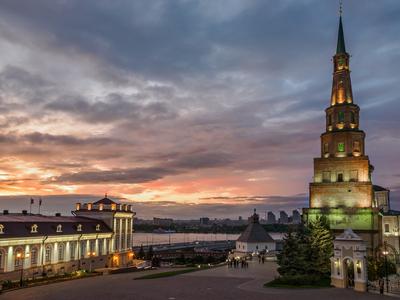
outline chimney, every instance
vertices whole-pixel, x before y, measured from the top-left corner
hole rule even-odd
[[[56,218],[57,217],[60,217],[61,215],[61,213],[55,213]]]
[[[22,210],[22,214],[25,215],[27,215],[27,210]]]
[[[3,210],[3,214],[6,215],[10,214],[9,213],[9,210]]]

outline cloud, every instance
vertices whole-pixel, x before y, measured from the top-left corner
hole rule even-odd
[[[320,155],[320,135],[325,128],[324,110],[329,104],[331,84],[331,57],[335,49],[337,29],[337,4],[314,0],[294,1],[279,1],[271,5],[270,1],[232,1],[228,8],[221,1],[207,2],[185,1],[112,1],[49,1],[21,2],[6,0],[0,2],[0,46],[3,54],[0,58],[0,188],[2,194],[96,194],[115,189],[119,198],[142,200],[144,206],[152,201],[176,202],[176,213],[184,210],[185,203],[215,205],[216,212],[229,213],[228,207],[246,201],[252,205],[292,206],[308,204],[303,199],[289,196],[305,193],[312,178],[312,158]],[[367,132],[367,152],[375,167],[374,182],[387,186],[397,186],[398,152],[400,141],[397,134],[400,123],[396,113],[400,108],[397,94],[400,44],[397,37],[400,25],[396,12],[400,11],[398,1],[384,0],[385,4],[375,3],[364,5],[354,2],[347,3],[344,18],[346,45],[351,54],[352,79],[355,102],[361,106],[361,128]],[[266,195],[259,198],[245,195]]]

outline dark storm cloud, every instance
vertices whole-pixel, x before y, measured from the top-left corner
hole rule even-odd
[[[85,171],[67,174],[63,174],[59,176],[51,178],[49,182],[56,183],[72,184],[109,183],[127,183],[131,184],[136,183],[144,183],[157,180],[168,176],[180,174],[194,170],[209,168],[214,168],[226,166],[231,163],[229,155],[222,153],[204,153],[200,154],[189,154],[175,160],[156,167],[110,170]]]
[[[173,118],[176,114],[169,109],[165,103],[158,102],[146,104],[140,104],[128,101],[130,97],[135,101],[135,96],[130,96],[114,93],[108,95],[101,101],[91,103],[87,100],[79,96],[75,97],[66,96],[46,105],[45,109],[67,113],[72,115],[86,122],[99,123],[105,123],[130,119],[136,121],[147,122],[156,120]]]

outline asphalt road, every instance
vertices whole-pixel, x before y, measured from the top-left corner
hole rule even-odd
[[[276,274],[276,265],[272,263],[267,263],[263,266],[254,261],[247,269],[232,269],[225,266],[219,268],[166,278],[147,280],[134,280],[134,277],[145,275],[141,273],[120,274],[83,279],[24,289],[3,294],[0,299],[20,300],[41,299],[46,300],[89,299],[101,300],[105,299],[176,300],[184,299],[191,300],[238,299],[243,300],[266,299],[276,300],[285,299],[308,300],[321,299],[325,300],[336,299],[344,300],[361,299],[381,299],[386,298],[379,295],[364,293],[357,293],[351,290],[337,289],[333,288],[293,290],[262,288],[263,283],[273,279]]]

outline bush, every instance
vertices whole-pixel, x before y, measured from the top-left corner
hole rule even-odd
[[[286,276],[278,277],[272,281],[265,284],[265,286],[270,287],[330,287],[330,277],[322,277],[314,275],[288,275]]]

